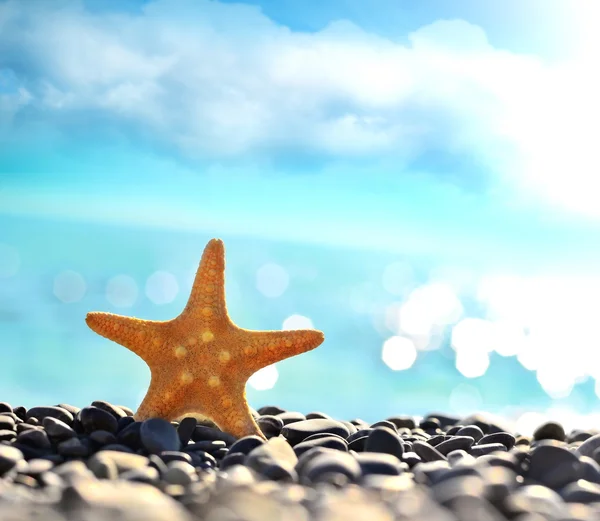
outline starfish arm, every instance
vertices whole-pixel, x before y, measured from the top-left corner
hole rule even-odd
[[[241,351],[240,356],[243,360],[242,370],[248,378],[258,370],[285,359],[315,349],[324,341],[324,335],[321,331],[315,330],[256,331],[240,329],[238,334],[240,339]]]
[[[86,322],[89,327],[98,334],[127,348],[139,356],[147,362],[152,357],[156,357],[156,349],[162,342],[162,333],[161,331],[164,327],[164,322],[145,320],[108,313],[98,312],[89,312],[86,317]]]
[[[212,239],[204,249],[187,304],[180,316],[180,320],[191,321],[210,329],[215,325],[229,320],[226,308],[224,283],[225,279],[224,274],[225,267],[224,246],[221,239]]]
[[[143,421],[150,418],[162,418],[168,421],[171,421],[186,412],[185,404],[184,389],[173,386],[171,380],[168,376],[158,372],[152,371],[151,383],[146,394],[134,416],[137,421]]]

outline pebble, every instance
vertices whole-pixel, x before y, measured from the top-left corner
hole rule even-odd
[[[15,428],[15,420],[10,416],[6,415],[2,414],[4,415],[0,415],[0,430],[14,430]]]
[[[343,424],[335,420],[325,419],[310,419],[306,420],[300,420],[285,424],[280,434],[285,437],[289,442],[293,446],[303,441],[309,436],[318,433],[324,433],[335,434],[345,438],[349,436],[348,428]]]
[[[114,416],[116,420],[129,416],[121,408],[110,403],[105,401],[99,400],[95,400],[97,401],[93,401],[91,405],[98,408],[110,413],[110,414]]]
[[[470,451],[471,455],[476,456],[481,456],[493,453],[499,451],[505,451],[507,450],[505,445],[501,443],[489,443],[487,444],[479,444],[471,447]]]
[[[537,427],[533,434],[533,439],[537,441],[537,440],[548,439],[552,439],[560,441],[564,441],[566,438],[565,432],[563,426],[559,423],[552,421],[548,421]]]
[[[13,447],[4,445],[0,445],[0,476],[2,476],[15,467],[18,463],[18,462],[23,460],[23,453],[19,450]]]
[[[537,446],[532,450],[529,465],[529,469],[527,477],[534,480],[540,484],[552,489],[557,490],[576,480],[580,477],[581,467],[577,454],[560,445],[549,444]]]
[[[34,418],[41,421],[48,416],[61,420],[69,425],[73,425],[74,418],[72,414],[64,408],[55,406],[41,406],[37,407],[34,407],[26,411],[25,419]],[[15,414],[18,409],[14,409]]]
[[[380,426],[373,429],[369,434],[365,444],[364,450],[367,452],[374,452],[390,454],[401,460],[404,450],[404,448],[399,436],[397,435],[396,431],[384,426]]]
[[[182,461],[171,461],[167,466],[167,470],[162,478],[168,483],[171,484],[186,486],[197,480],[195,469],[190,463]]]
[[[479,442],[479,441],[484,435],[483,431],[476,425],[469,425],[458,428],[454,434],[458,436],[468,436],[474,439],[475,442]]]
[[[17,435],[17,442],[19,443],[28,445],[35,448],[43,449],[47,449],[51,447],[51,443],[45,430],[36,428],[24,431]]]
[[[181,421],[177,428],[177,432],[182,446],[184,446],[188,444],[197,425],[197,419],[193,417],[184,417]]]
[[[425,462],[428,462],[440,460],[446,460],[446,457],[442,454],[434,447],[430,446],[428,443],[421,441],[415,441],[412,445],[412,449],[416,455],[418,455],[420,459]]]
[[[508,451],[514,446],[516,441],[515,437],[511,434],[507,432],[495,432],[497,433],[488,434],[482,437],[477,444],[480,445],[494,444],[499,443],[505,446]]]
[[[145,449],[150,453],[159,453],[165,451],[179,451],[181,444],[177,431],[170,422],[159,418],[152,418],[142,422],[140,429],[140,440]]]
[[[317,455],[304,465],[299,473],[304,482],[314,482],[319,480],[323,475],[332,473],[344,475],[350,482],[356,482],[360,479],[361,473],[361,468],[356,458],[347,453],[331,449],[321,449],[323,452]]]
[[[270,415],[266,415],[260,417],[257,423],[264,435],[268,438],[279,436],[284,425],[282,419],[276,416]]]
[[[305,452],[315,447],[321,447],[339,450],[344,452],[348,452],[348,444],[344,439],[334,436],[326,436],[321,438],[315,438],[304,441],[294,446],[295,453],[299,456]]]
[[[400,460],[391,454],[370,452],[363,453],[357,454],[354,457],[360,465],[362,477],[370,474],[389,475],[399,475],[404,471]]]
[[[118,429],[118,422],[116,417],[111,413],[105,410],[95,406],[89,406],[81,409],[78,414],[78,418],[82,425],[85,432],[90,433],[97,430],[103,430],[115,434]]]
[[[49,416],[42,419],[42,424],[47,434],[51,439],[56,440],[65,440],[77,436],[77,434],[73,428],[63,421]]]
[[[456,450],[463,450],[468,451],[474,443],[474,439],[470,436],[460,435],[457,434],[449,439],[442,442],[438,444],[435,448],[439,453],[445,456],[450,452]]]

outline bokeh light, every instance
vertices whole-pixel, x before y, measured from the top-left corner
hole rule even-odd
[[[0,243],[0,278],[6,278],[14,276],[18,271],[20,267],[20,257],[17,249],[5,243]]]
[[[110,304],[116,307],[131,307],[136,302],[138,295],[138,287],[135,280],[131,276],[125,275],[117,275],[108,281],[106,289],[106,298]]]
[[[289,276],[286,270],[278,264],[268,263],[262,266],[257,270],[256,277],[256,287],[265,297],[274,298],[281,296],[287,288],[289,284]]]
[[[466,383],[462,383],[458,385],[451,391],[448,402],[450,410],[454,413],[462,415],[467,415],[477,411],[482,407],[483,403],[482,397],[478,389],[472,385]]]
[[[80,301],[85,295],[87,287],[84,278],[80,273],[70,270],[65,270],[54,277],[53,292],[57,299],[65,303],[74,303]]]
[[[251,376],[248,380],[248,384],[256,390],[262,391],[263,390],[267,390],[273,388],[276,383],[278,379],[279,375],[278,371],[275,365],[270,365],[266,367],[259,370]]]
[[[488,368],[490,363],[488,353],[484,351],[457,351],[455,363],[457,370],[464,376],[468,378],[476,378],[484,375]]]
[[[281,330],[295,330],[310,329],[314,329],[314,325],[310,318],[298,314],[294,314],[284,319]]]
[[[413,365],[417,358],[417,350],[412,340],[408,338],[400,336],[393,336],[384,342],[382,350],[382,360],[388,367],[395,371],[408,369]]]
[[[148,277],[145,288],[146,295],[153,303],[158,305],[171,303],[177,296],[179,288],[176,278],[173,274],[165,271],[157,271]]]
[[[401,296],[405,294],[411,287],[414,283],[414,272],[410,264],[398,261],[389,264],[385,268],[382,275],[382,284],[385,290],[392,295]]]

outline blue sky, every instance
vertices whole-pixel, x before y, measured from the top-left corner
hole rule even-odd
[[[230,234],[307,245],[353,248],[367,253],[421,256],[481,273],[594,277],[600,264],[600,160],[597,151],[600,80],[596,73],[600,50],[600,7],[592,0],[427,1],[377,0],[273,0],[241,2],[198,0],[0,0],[0,224],[14,218],[39,218],[201,233],[207,236]]]

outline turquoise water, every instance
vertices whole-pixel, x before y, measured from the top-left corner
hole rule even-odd
[[[247,385],[248,400],[256,408],[267,403],[302,411],[320,410],[342,418],[360,417],[370,422],[397,413],[421,414],[433,411],[459,412],[470,406],[502,414],[515,414],[528,410],[544,410],[557,403],[582,413],[597,411],[593,380],[588,378],[576,384],[568,396],[553,401],[538,382],[535,371],[527,370],[515,357],[489,353],[489,366],[482,377],[466,378],[456,367],[456,352],[449,346],[451,324],[443,327],[439,349],[420,351],[414,364],[406,370],[393,371],[382,360],[382,343],[398,332],[382,324],[381,314],[391,303],[404,301],[413,289],[426,282],[436,264],[434,259],[403,258],[396,255],[223,234],[182,232],[44,219],[0,216],[0,242],[18,253],[18,266],[9,277],[6,258],[0,286],[0,335],[1,357],[0,400],[27,406],[67,402],[82,406],[98,398],[137,408],[151,378],[145,363],[126,349],[91,332],[83,321],[87,311],[104,311],[163,321],[175,317],[184,307],[203,248],[212,236],[222,237],[226,246],[226,291],[230,316],[239,326],[251,329],[280,329],[287,318],[295,314],[307,317],[325,334],[325,342],[316,350],[276,364],[279,376],[273,387],[262,391]],[[157,270],[169,272],[177,282],[178,292],[172,302],[157,305],[145,293],[146,280]],[[266,296],[257,289],[257,271],[267,263],[276,263],[288,276],[288,285],[280,296]],[[136,282],[139,291],[131,306],[117,307],[106,296],[111,277],[126,274]],[[382,285],[382,274],[390,263],[401,261],[413,268],[411,280],[406,282],[406,295],[391,295]],[[65,270],[78,273],[85,285],[71,296],[57,282]],[[464,316],[478,317],[486,310],[466,291],[460,296]]]

